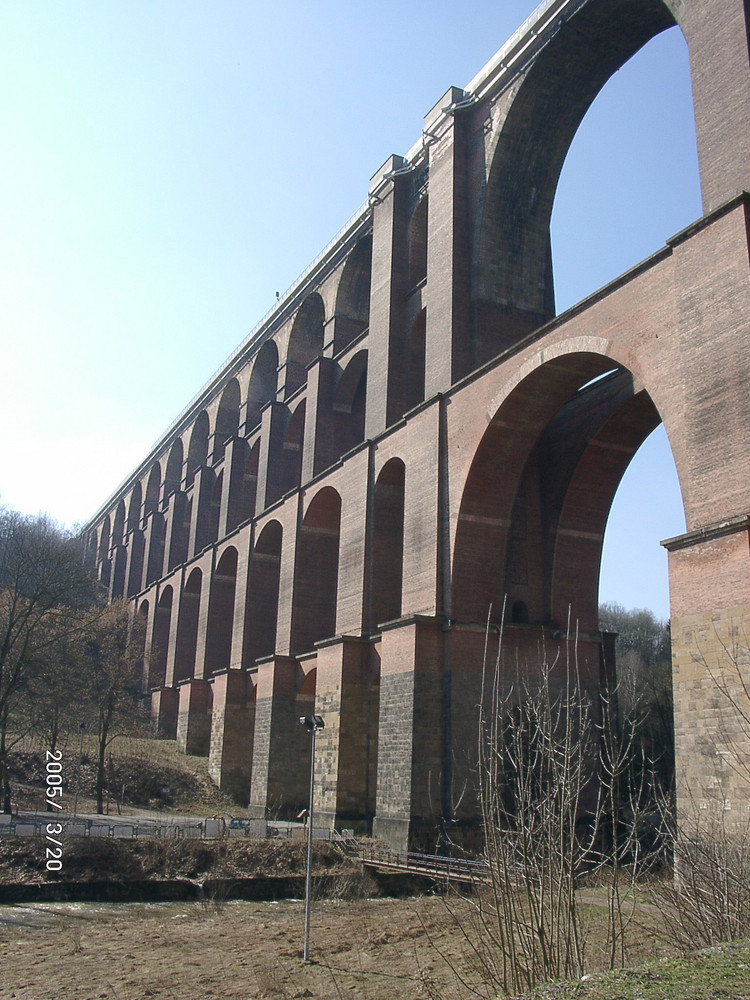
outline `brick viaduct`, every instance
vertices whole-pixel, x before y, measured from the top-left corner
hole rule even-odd
[[[579,625],[579,659],[592,686],[606,673],[596,595],[603,534],[614,492],[633,454],[656,425],[664,422],[681,486],[688,532],[668,544],[679,789],[711,787],[727,809],[750,797],[731,764],[737,741],[726,730],[713,680],[724,647],[738,650],[742,670],[750,626],[750,328],[748,228],[750,177],[750,81],[748,0],[546,0],[466,89],[451,88],[425,117],[422,138],[405,157],[392,155],[371,180],[368,203],[201,392],[85,529],[88,558],[113,597],[126,596],[145,623],[144,676],[158,728],[188,752],[207,755],[214,780],[245,795],[256,814],[292,815],[306,803],[310,741],[297,718],[315,708],[327,724],[318,741],[316,808],[322,823],[367,827],[396,845],[419,844],[441,823],[471,823],[477,811],[471,789],[485,620],[507,601],[504,654],[521,662],[565,643],[569,607]],[[555,316],[549,234],[551,209],[565,153],[586,111],[609,77],[652,37],[677,24],[689,47],[704,215],[657,253],[562,315]]]

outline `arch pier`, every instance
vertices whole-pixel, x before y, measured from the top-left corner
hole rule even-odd
[[[604,531],[613,496],[633,454],[655,426],[664,423],[679,478],[688,530],[668,541],[679,803],[691,795],[740,816],[750,802],[748,783],[731,759],[750,752],[747,732],[714,687],[732,652],[727,684],[749,685],[750,585],[750,327],[749,253],[750,199],[750,69],[746,2],[736,0],[547,0],[465,89],[452,86],[425,117],[421,140],[404,156],[391,156],[371,179],[368,202],[190,404],[86,527],[86,557],[113,599],[124,597],[147,623],[142,675],[157,730],[186,752],[208,755],[210,774],[260,816],[294,816],[306,803],[310,750],[299,715],[323,714],[316,766],[316,815],[326,824],[370,830],[399,847],[427,846],[476,824],[476,732],[487,621],[493,659],[502,630],[502,669],[532,678],[543,655],[563,666],[572,655],[593,696],[614,680],[613,642],[599,631],[597,589]],[[585,113],[606,81],[649,40],[666,29],[681,31],[689,49],[704,214],[653,255],[561,315],[556,315],[548,225],[564,156]]]

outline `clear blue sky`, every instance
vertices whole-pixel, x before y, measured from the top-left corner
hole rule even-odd
[[[4,378],[0,404],[0,499],[25,512],[44,510],[66,524],[85,521],[138,462],[176,415],[366,198],[369,177],[390,153],[405,153],[419,137],[423,115],[452,84],[464,87],[536,6],[529,0],[483,3],[462,10],[442,0],[366,5],[244,0],[69,0],[60,4],[26,0],[0,8],[0,128],[3,138],[0,178],[0,329]],[[701,214],[686,49],[676,28],[655,40],[610,81],[583,123],[564,168],[552,221],[559,309],[566,307],[640,260]],[[618,495],[607,535],[601,598],[668,614],[665,559],[657,540],[683,531],[681,506],[668,444],[658,431],[636,457]]]

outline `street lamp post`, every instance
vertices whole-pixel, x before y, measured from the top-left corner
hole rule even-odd
[[[309,940],[311,897],[311,879],[313,823],[314,771],[316,732],[324,727],[324,719],[319,715],[299,717],[299,723],[304,726],[311,735],[310,787],[309,792],[307,853],[305,901],[305,918],[304,939],[303,962],[309,962]]]

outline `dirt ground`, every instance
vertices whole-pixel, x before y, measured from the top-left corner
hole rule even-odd
[[[0,996],[15,1000],[104,1000],[141,1000],[145,998],[282,998],[315,997],[413,998],[429,996],[431,982],[447,997],[464,997],[446,960],[464,962],[445,909],[437,897],[406,900],[379,899],[353,902],[319,901],[313,908],[311,926],[311,965],[302,964],[304,912],[303,902],[199,904],[37,904],[0,907]]]
[[[332,998],[460,1000],[487,995],[473,969],[471,950],[451,915],[452,905],[435,896],[405,899],[319,900],[313,906],[311,926],[311,964],[302,964],[304,909],[302,901],[271,903],[225,902],[150,904],[33,904],[0,907],[0,998],[9,1000],[141,1000],[152,997],[167,1000],[202,1000],[244,998]],[[669,950],[652,925],[633,928],[632,962],[639,962]]]

